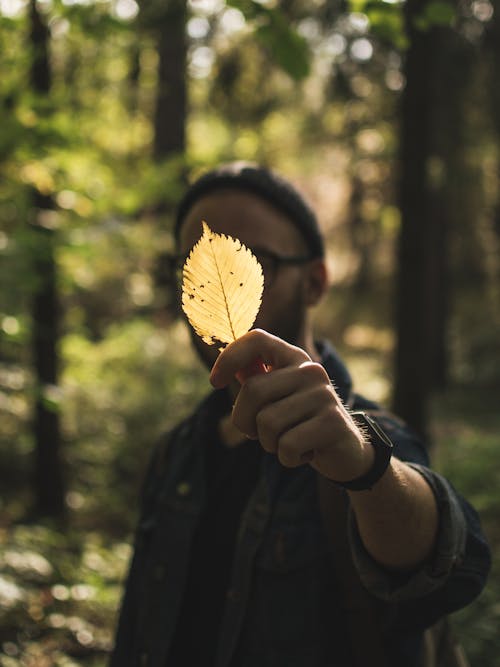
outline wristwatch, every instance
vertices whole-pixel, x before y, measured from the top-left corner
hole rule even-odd
[[[348,490],[356,491],[367,490],[371,490],[374,485],[382,476],[386,470],[390,462],[393,450],[393,444],[387,435],[382,429],[369,415],[362,411],[355,411],[350,413],[355,422],[359,427],[374,450],[375,457],[372,465],[368,472],[361,476],[352,480],[341,482],[334,482]]]

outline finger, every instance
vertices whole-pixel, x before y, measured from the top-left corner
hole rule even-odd
[[[276,453],[281,464],[286,467],[297,467],[307,462],[312,464],[317,463],[317,459],[323,455],[323,450],[328,449],[330,454],[335,447],[345,438],[345,433],[342,427],[342,421],[334,414],[335,408],[331,411],[325,410],[309,419],[302,421],[289,430],[281,434],[277,442]]]
[[[261,446],[270,453],[276,453],[278,449],[278,443],[281,436],[303,422],[307,421],[320,411],[327,408],[332,399],[331,395],[322,387],[314,386],[298,393],[294,393],[279,401],[266,405],[256,416],[257,433]]]
[[[210,380],[214,388],[222,388],[231,382],[238,371],[248,367],[256,359],[260,357],[265,365],[272,369],[283,368],[289,365],[300,363],[311,359],[304,351],[297,347],[289,344],[277,337],[262,330],[254,329],[227,346],[218,357],[212,369]]]
[[[235,375],[240,384],[244,384],[245,381],[252,376],[267,373],[269,369],[265,365],[260,357],[258,357],[251,362],[249,366],[239,370]]]
[[[264,408],[294,394],[300,394],[314,387],[319,387],[328,400],[337,399],[327,374],[321,365],[308,361],[295,366],[278,369],[266,374],[256,375],[246,380],[239,392],[233,408],[233,423],[241,430],[251,437],[256,437],[260,435],[257,421],[257,417]],[[300,408],[300,397],[294,401],[293,414],[302,414]],[[272,414],[281,412],[279,407]],[[309,412],[309,408],[307,404],[304,411]]]
[[[334,408],[334,416],[328,409],[306,421],[302,422],[280,436],[278,441],[277,456],[284,467],[296,467],[307,462],[315,469],[328,478],[338,480],[348,480],[353,479],[365,473],[372,461],[373,455],[372,449],[366,442],[362,434],[355,426],[345,422],[338,408]],[[309,452],[313,452],[312,459]]]

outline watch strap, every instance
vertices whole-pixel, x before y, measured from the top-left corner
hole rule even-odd
[[[380,426],[366,412],[360,411],[354,411],[350,413],[351,416],[364,433],[368,443],[373,447],[375,456],[371,468],[363,475],[352,480],[340,482],[336,481],[335,483],[348,490],[356,491],[367,490],[371,490],[374,485],[382,476],[389,465],[392,456],[393,448],[393,443]]]

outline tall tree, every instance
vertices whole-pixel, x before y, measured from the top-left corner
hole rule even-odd
[[[428,171],[430,210],[433,237],[428,251],[434,276],[428,297],[430,307],[429,348],[429,372],[432,388],[439,390],[446,388],[449,378],[450,359],[449,326],[457,289],[454,279],[452,249],[460,237],[470,238],[476,221],[470,204],[477,200],[475,180],[467,163],[467,130],[466,105],[472,77],[477,70],[476,53],[473,45],[457,30],[445,28],[439,30],[440,47],[434,69],[433,80],[433,111],[432,156]],[[467,281],[472,277],[469,271]]]
[[[470,212],[468,206],[473,187],[467,174],[465,151],[465,101],[475,61],[474,48],[450,22],[452,8],[450,4],[443,15],[433,15],[430,9],[435,5],[410,1],[404,6],[406,26],[410,40],[405,66],[406,86],[402,96],[401,125],[400,179],[399,190],[402,224],[399,245],[397,292],[397,329],[398,335],[396,364],[395,409],[418,430],[425,432],[427,425],[427,403],[432,390],[446,387],[450,361],[448,328],[452,297],[450,250],[453,241],[470,226]]]
[[[186,87],[186,60],[187,56],[186,27],[187,9],[186,0],[168,0],[162,13],[160,22],[156,27],[157,50],[159,60],[157,98],[154,120],[154,159],[160,161],[174,154],[181,154],[185,151]]]
[[[61,515],[64,510],[64,485],[60,453],[61,443],[59,414],[56,405],[50,399],[50,389],[58,386],[58,305],[54,248],[54,231],[46,225],[46,214],[52,207],[52,198],[35,190],[33,197],[31,227],[34,238],[33,249],[33,270],[35,277],[35,289],[32,306],[32,321],[33,359],[35,374],[36,389],[34,424],[35,452],[34,476],[37,512],[46,515]],[[38,10],[36,0],[31,0],[29,8],[30,24],[30,39],[32,52],[31,77],[31,87],[38,99],[46,100],[50,93],[51,79],[49,56],[49,32]]]
[[[419,431],[425,432],[427,423],[427,402],[431,388],[429,345],[431,334],[433,306],[433,291],[436,286],[436,255],[431,251],[435,237],[443,232],[438,227],[442,218],[432,217],[429,194],[429,167],[432,154],[432,141],[433,73],[440,51],[440,35],[437,29],[422,30],[417,27],[424,3],[419,0],[408,0],[404,8],[406,28],[410,43],[406,56],[404,71],[406,82],[401,101],[399,201],[402,219],[398,250],[397,311],[396,315],[397,337],[394,406],[397,412]]]
[[[497,134],[499,145],[500,143],[500,90],[497,84],[497,80],[500,64],[500,2],[496,0],[492,3],[494,10],[492,19],[489,23],[486,35],[486,51],[489,56],[490,72],[490,83],[488,88],[489,92],[491,108],[491,116]],[[494,229],[500,243],[500,158],[497,167],[498,176],[497,199],[494,216]]]

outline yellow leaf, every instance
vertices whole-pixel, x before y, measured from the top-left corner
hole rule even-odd
[[[250,251],[237,239],[224,235],[214,233],[203,221],[203,235],[191,251],[183,268],[182,307],[190,323],[199,336],[208,344],[232,342],[248,331],[253,325],[261,303],[264,281],[261,265]]]

